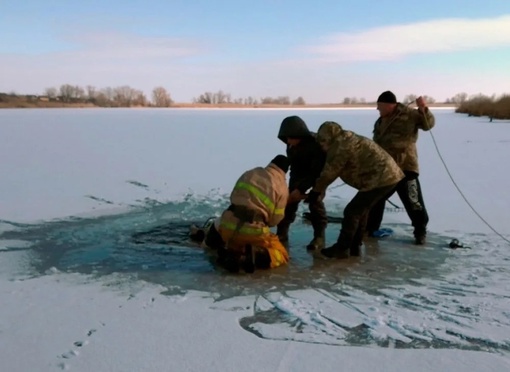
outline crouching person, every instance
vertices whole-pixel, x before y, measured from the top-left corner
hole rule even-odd
[[[255,268],[264,269],[275,268],[288,263],[289,256],[285,248],[276,235],[271,232],[270,228],[275,226],[283,219],[289,193],[285,178],[288,168],[288,159],[282,155],[278,155],[265,167],[259,167],[246,171],[237,181],[230,195],[230,206],[223,212],[221,216],[206,227],[207,231],[202,234],[199,229],[193,233],[203,238],[206,246],[218,251],[218,264],[232,272],[237,272],[241,267],[247,272],[253,272]]]
[[[326,163],[321,173],[308,197],[311,201],[316,199],[339,177],[347,184],[359,191],[344,209],[344,217],[341,230],[336,243],[331,247],[321,250],[322,255],[328,257],[346,258],[350,256],[359,256],[369,211],[373,205],[383,198],[396,187],[399,181],[404,178],[404,174],[398,165],[389,154],[373,141],[351,131],[343,130],[339,124],[330,121],[322,124],[318,131],[317,140],[327,153]]]

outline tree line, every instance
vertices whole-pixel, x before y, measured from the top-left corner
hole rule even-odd
[[[250,96],[246,98],[237,98],[233,99],[230,93],[226,93],[221,90],[217,92],[206,92],[197,97],[193,98],[192,102],[199,104],[224,104],[247,105],[251,106],[262,105],[306,105],[304,98],[300,96],[293,100],[291,100],[289,96],[269,97],[263,97],[259,99]]]
[[[149,99],[142,90],[136,89],[127,85],[116,87],[97,88],[90,85],[83,87],[78,85],[64,84],[59,87],[46,88],[42,95],[21,95],[0,93],[0,107],[50,107],[73,106],[124,107],[171,107],[176,105],[168,91],[162,86],[154,87]],[[467,93],[463,92],[446,99],[443,103],[457,106],[456,112],[477,116],[487,116],[498,119],[510,119],[510,95],[505,95],[501,97],[478,95],[469,97]],[[244,98],[235,98],[229,93],[220,90],[215,92],[207,91],[192,99],[192,104],[202,105],[247,106],[306,106],[306,101],[302,96],[292,99],[288,96],[267,97],[256,98],[252,96]],[[368,101],[364,98],[350,97],[345,97],[340,102],[319,104],[316,106],[355,105],[375,105],[376,101]],[[399,101],[406,104],[414,102],[419,95],[413,94],[407,94]],[[427,103],[431,104],[438,103],[432,96],[423,95]],[[182,107],[187,103],[181,103]]]
[[[464,113],[469,115],[478,117],[482,116],[486,116],[491,119],[501,119],[506,120],[510,119],[510,95],[506,94],[498,97],[494,95],[492,96],[487,96],[482,94],[478,94],[469,98],[467,98],[462,102],[459,105],[456,109],[456,113]]]
[[[113,87],[108,87],[100,89],[89,85],[84,88],[78,85],[62,84],[59,88],[51,87],[45,89],[43,97],[51,101],[60,101],[66,103],[88,103],[102,107],[134,107],[139,106],[170,107],[173,102],[169,94],[165,88],[161,86],[155,87],[152,91],[152,96],[150,101],[143,91],[127,86]]]

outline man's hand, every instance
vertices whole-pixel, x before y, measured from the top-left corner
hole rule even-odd
[[[301,193],[302,192],[298,189],[295,189],[289,194],[288,203],[289,204],[297,203],[306,198],[306,195]]]
[[[416,104],[419,110],[424,113],[426,109],[427,108],[425,99],[421,96],[419,96],[416,100]]]
[[[319,200],[321,193],[313,190],[308,193],[306,198],[305,203],[313,203]]]

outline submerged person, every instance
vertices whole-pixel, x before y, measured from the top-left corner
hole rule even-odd
[[[351,131],[345,130],[336,122],[327,121],[318,128],[317,140],[327,153],[326,164],[308,197],[312,201],[320,197],[331,183],[339,177],[348,185],[358,190],[355,196],[345,207],[341,230],[336,243],[328,248],[321,250],[321,254],[327,257],[346,258],[350,256],[359,256],[369,211],[371,207],[395,188],[400,180],[404,178],[404,174],[392,157],[373,141]]]
[[[278,267],[288,263],[289,258],[288,253],[276,235],[271,232],[270,228],[275,226],[284,218],[284,211],[288,198],[288,190],[285,177],[288,170],[288,158],[283,155],[278,155],[265,167],[257,167],[243,173],[236,183],[230,195],[230,205],[217,220],[210,220],[203,229],[193,227],[191,232],[193,240],[203,240],[204,245],[217,251],[219,265],[232,272],[237,272],[241,267],[247,272],[253,272],[255,268],[265,269]]]
[[[297,116],[289,116],[284,119],[281,124],[279,129],[278,138],[287,145],[287,155],[289,159],[290,170],[289,187],[289,199],[285,211],[285,215],[282,221],[278,225],[277,230],[277,234],[283,244],[287,244],[290,225],[295,221],[297,211],[300,202],[306,198],[307,191],[313,187],[324,166],[326,155],[316,140],[314,133],[310,132],[304,120]],[[325,207],[323,202],[324,192],[318,199],[309,203],[310,219],[313,229],[313,238],[306,248],[310,250],[319,250],[325,247],[325,232],[327,225],[327,217]]]
[[[368,234],[374,236],[379,229],[384,216],[385,201],[396,191],[412,223],[414,230],[415,243],[421,245],[425,243],[427,227],[429,220],[428,214],[425,206],[419,178],[419,169],[417,147],[418,133],[420,129],[426,131],[432,129],[435,124],[435,118],[428,108],[425,101],[421,96],[416,99],[417,110],[397,102],[396,96],[390,91],[385,91],[377,99],[377,109],[380,113],[380,118],[375,122],[373,133],[373,140],[392,156],[406,176],[395,189],[374,205],[370,212],[367,227]]]

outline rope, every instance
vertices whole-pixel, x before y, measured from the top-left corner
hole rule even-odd
[[[401,212],[405,210],[401,207],[392,202],[390,199],[385,200],[391,204],[393,208],[390,208],[386,207],[385,210],[387,212],[394,212],[392,213]],[[346,185],[346,183],[342,183],[342,184],[337,185],[330,188],[330,190],[331,190],[342,187],[342,186]]]
[[[387,202],[388,202],[396,209],[403,209],[397,205],[390,200],[388,198]]]
[[[505,241],[510,244],[510,240],[505,237],[491,226],[476,210],[471,204],[468,200],[455,181],[448,168],[443,158],[439,149],[432,131],[430,131],[431,136],[435,147],[440,159],[444,166],[449,177],[461,196],[474,213],[479,217],[482,222],[486,224],[486,226],[490,228],[493,232]]]

